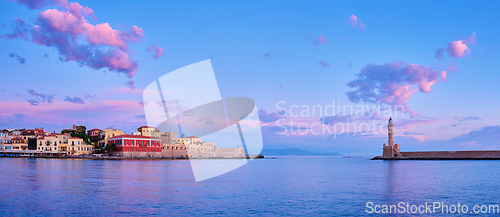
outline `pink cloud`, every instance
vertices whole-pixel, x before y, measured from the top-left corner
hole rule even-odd
[[[326,44],[330,42],[326,39],[326,37],[324,36],[319,36],[314,40],[312,41],[313,45],[317,46],[319,44]]]
[[[107,23],[103,23],[92,25],[84,17],[91,17],[96,20],[93,10],[83,6],[76,2],[67,3],[67,1],[43,1],[43,3],[33,3],[24,0],[17,3],[22,4],[26,4],[30,8],[36,8],[41,5],[56,5],[61,7],[61,10],[55,9],[49,9],[40,13],[36,19],[33,26],[28,25],[19,19],[15,20],[16,27],[14,29],[14,33],[6,36],[8,38],[23,38],[38,44],[56,48],[59,52],[61,61],[75,61],[81,66],[87,66],[94,69],[108,68],[111,71],[115,71],[126,75],[130,78],[134,76],[138,68],[138,64],[136,60],[132,60],[131,55],[132,52],[128,49],[128,42],[140,42],[144,36],[142,28],[134,26],[127,31],[114,29]]]
[[[442,76],[443,81],[447,82],[447,72],[443,70],[441,73],[441,78]]]
[[[148,52],[152,53],[155,59],[157,59],[161,57],[163,53],[163,48],[155,46],[156,45],[151,45],[150,48],[147,49]]]
[[[349,18],[344,21],[349,25],[353,27],[358,27],[362,30],[360,31],[364,31],[364,30],[366,26],[363,22],[362,24],[362,20],[357,17],[356,15],[352,14]]]
[[[440,81],[446,79],[446,73],[436,71],[428,67],[417,64],[407,64],[403,62],[396,62],[392,63],[387,63],[383,65],[376,65],[372,64],[368,65],[357,74],[357,78],[346,85],[357,89],[353,91],[347,92],[348,97],[351,102],[380,103],[388,104],[392,107],[405,112],[410,112],[408,104],[408,100],[418,91],[428,93],[432,91],[431,86]]]
[[[123,50],[128,49],[122,36],[123,32],[115,29],[111,28],[108,23],[98,24],[94,26],[85,22],[84,30],[84,34],[86,37],[86,41],[93,45],[108,45],[114,47],[118,47]]]
[[[83,15],[81,14],[87,15],[91,17],[95,20],[97,20],[94,14],[93,10],[88,7],[84,7],[78,3],[76,2],[72,2],[68,4],[62,3],[62,4],[67,10],[73,14],[79,19],[83,19]]]
[[[134,25],[130,29],[128,33],[125,32],[123,36],[126,41],[140,42],[143,37],[144,39],[144,33],[143,29],[138,27]]]
[[[419,111],[412,111],[411,114],[410,118],[413,118],[417,116],[418,112]]]
[[[475,43],[476,34],[474,32],[472,35],[461,39],[461,40],[454,41],[448,44],[448,46],[446,50],[451,57],[456,58],[461,58],[471,52],[470,48],[466,45],[474,45]]]

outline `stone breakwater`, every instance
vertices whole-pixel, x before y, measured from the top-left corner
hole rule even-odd
[[[482,150],[478,151],[434,151],[412,152],[399,152],[394,156],[378,156],[371,159],[374,160],[500,160],[500,150]]]

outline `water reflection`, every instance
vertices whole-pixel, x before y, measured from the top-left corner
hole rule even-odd
[[[379,204],[396,204],[400,202],[408,202],[413,204],[437,201],[446,203],[493,204],[500,204],[496,192],[500,191],[497,181],[500,176],[496,171],[500,161],[371,161],[365,158],[317,157],[280,157],[276,159],[255,160],[229,173],[201,182],[195,182],[189,161],[178,160],[152,161],[133,160],[119,161],[0,158],[0,215],[82,215],[86,216],[93,215],[224,215],[239,216],[251,214],[260,215],[333,215],[340,213],[359,216],[365,215],[366,203],[370,201]]]

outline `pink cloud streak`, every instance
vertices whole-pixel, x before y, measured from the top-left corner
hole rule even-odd
[[[471,51],[469,47],[466,45],[474,45],[475,43],[476,34],[474,32],[472,35],[464,38],[460,40],[454,41],[448,44],[448,46],[446,50],[451,57],[456,58],[461,58],[470,53]]]
[[[360,31],[364,31],[364,30],[366,26],[363,22],[362,24],[362,20],[357,17],[356,15],[352,14],[349,18],[344,21],[349,25],[353,27],[358,27],[362,30]]]
[[[151,45],[150,48],[147,49],[148,52],[152,53],[153,57],[156,59],[160,58],[162,56],[163,52],[163,48],[155,46],[156,45]]]
[[[326,39],[326,37],[324,36],[318,36],[317,38],[316,36],[316,40],[315,38],[312,43],[314,44],[312,45],[318,46],[320,44],[326,44],[330,42]]]
[[[387,63],[383,65],[376,65],[372,64],[368,65],[357,74],[357,78],[347,84],[350,87],[358,89],[346,93],[351,102],[380,103],[387,104],[396,109],[406,112],[410,112],[408,104],[409,99],[418,91],[428,93],[432,91],[431,86],[440,81],[445,81],[447,76],[446,71],[439,72],[428,67],[417,64],[407,64],[403,62],[395,62],[393,63]],[[414,110],[410,115],[414,117],[418,114]]]
[[[46,1],[36,2],[25,0],[18,0],[18,4],[24,4],[31,8],[37,8],[52,5],[59,6],[63,10],[53,9],[48,9],[38,14],[33,26],[28,25],[20,19],[14,20],[15,24],[14,33],[5,35],[7,39],[22,38],[38,44],[56,48],[59,52],[61,61],[75,61],[81,66],[86,66],[96,69],[107,68],[111,71],[125,74],[129,78],[133,77],[137,71],[138,67],[138,63],[130,57],[132,52],[128,49],[128,42],[140,42],[144,36],[142,28],[134,26],[127,31],[114,29],[107,23],[103,23],[92,25],[84,17],[90,17],[96,20],[93,10],[83,6],[76,2],[67,3],[67,1]]]

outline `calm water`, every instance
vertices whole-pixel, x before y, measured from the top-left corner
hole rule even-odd
[[[437,201],[451,204],[467,204],[471,210],[474,204],[500,204],[499,169],[500,161],[371,161],[366,158],[319,157],[280,157],[276,159],[256,160],[236,170],[221,176],[198,183],[194,182],[188,161],[119,161],[0,158],[0,216],[11,215],[22,216],[54,215],[58,216],[77,215],[92,216],[99,215],[211,215],[215,216],[226,215],[232,216],[253,215],[308,215],[312,216],[365,215],[365,204],[369,201],[379,204],[395,204],[402,201],[417,204],[429,203]]]

